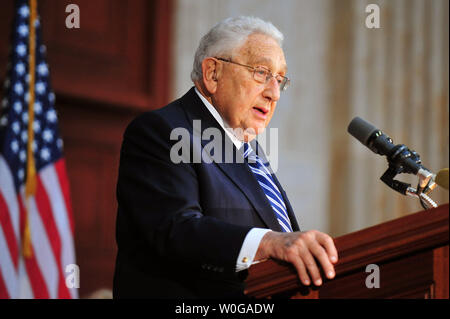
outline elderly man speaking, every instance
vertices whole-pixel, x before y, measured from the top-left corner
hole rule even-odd
[[[255,137],[267,127],[275,111],[281,92],[288,88],[287,66],[282,47],[283,34],[270,23],[254,17],[227,18],[213,27],[202,39],[196,52],[191,77],[195,86],[179,99],[160,109],[140,115],[126,129],[122,146],[117,190],[118,208],[116,237],[118,246],[114,283],[114,298],[211,298],[244,297],[246,271],[253,263],[269,258],[287,261],[294,265],[303,284],[321,285],[320,266],[328,278],[333,278],[338,255],[331,237],[318,231],[300,231],[287,196],[276,177]],[[188,142],[174,153],[174,147],[181,142],[173,137],[176,130],[186,132]],[[211,143],[214,147],[214,160],[205,161],[205,147]],[[184,160],[174,160],[174,154],[181,150]],[[222,161],[231,150],[233,161]],[[212,129],[222,134],[203,134]]]

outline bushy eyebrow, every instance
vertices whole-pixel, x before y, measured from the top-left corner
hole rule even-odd
[[[272,64],[272,60],[269,59],[264,57],[259,57],[255,58],[250,60],[250,61],[252,65],[264,65],[271,66]],[[282,73],[286,74],[287,72],[287,66],[285,63],[281,68],[281,72],[278,73]],[[271,70],[272,72],[272,68],[270,68]]]

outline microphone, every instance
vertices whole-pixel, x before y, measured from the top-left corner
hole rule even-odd
[[[445,169],[441,169],[437,174],[435,179],[435,183],[444,188],[448,190],[449,188],[449,168],[443,168]]]
[[[376,154],[386,156],[389,164],[388,168],[380,179],[388,186],[401,194],[419,198],[422,205],[425,209],[432,207],[437,207],[437,204],[427,195],[435,188],[437,184],[434,180],[435,175],[423,166],[418,153],[409,149],[408,147],[402,144],[394,145],[391,138],[373,125],[359,117],[355,117],[350,123],[348,127],[348,132]],[[409,184],[399,181],[395,179],[397,174],[406,173],[417,175],[419,178],[418,187],[414,188]],[[448,169],[447,171],[447,188],[448,186]]]
[[[347,131],[364,145],[377,154],[386,156],[389,163],[401,166],[404,173],[412,173],[416,176],[418,174],[420,169],[425,169],[421,164],[420,157],[415,151],[411,151],[404,145],[394,145],[391,138],[373,125],[359,117],[355,117],[350,123]]]

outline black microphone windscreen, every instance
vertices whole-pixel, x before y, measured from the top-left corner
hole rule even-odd
[[[375,132],[379,130],[376,127],[364,120],[359,117],[355,117],[350,123],[347,130],[351,135],[357,139],[363,144],[367,146],[369,138]]]

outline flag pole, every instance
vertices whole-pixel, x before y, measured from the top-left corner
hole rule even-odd
[[[37,15],[37,0],[30,0],[29,32],[29,93],[28,116],[28,129],[27,152],[27,169],[25,189],[26,204],[25,221],[25,225],[23,237],[23,256],[27,258],[32,257],[31,237],[30,220],[30,205],[31,197],[35,195],[36,191],[36,170],[32,146],[34,138],[34,132],[33,128],[34,120],[35,85],[35,62],[36,40],[36,32],[35,23]]]

